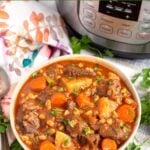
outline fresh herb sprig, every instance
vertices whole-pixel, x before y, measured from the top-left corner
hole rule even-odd
[[[150,142],[150,139],[147,139],[141,142],[139,140],[135,139],[136,143],[134,142],[130,143],[125,149],[126,150],[141,150],[141,147]]]
[[[150,92],[147,92],[144,94],[145,95],[141,97],[141,101],[142,113],[141,120],[141,124],[148,125],[150,125],[150,108],[149,110],[150,106]],[[145,89],[146,92],[150,87],[150,68],[145,68],[139,73],[135,74],[132,78],[132,82],[135,83],[140,77],[140,86]]]
[[[141,120],[141,124],[148,125],[150,125],[150,93],[149,91],[146,95],[141,98],[142,113]]]
[[[71,46],[73,50],[74,55],[75,54],[79,54],[81,51],[82,50],[90,50],[96,53],[99,57],[103,58],[105,56],[113,57],[114,56],[112,52],[113,51],[107,50],[102,50],[102,51],[98,49],[95,47],[91,46],[92,41],[91,40],[88,36],[84,35],[86,36],[82,36],[81,38],[74,37],[76,36],[71,37],[70,42],[71,42]]]
[[[10,125],[10,123],[6,118],[6,117],[1,114],[0,115],[0,133],[4,133],[9,125]]]
[[[145,88],[150,88],[150,68],[145,68],[140,72],[142,73],[139,73],[135,74],[132,78],[132,82],[135,83],[139,78],[140,76],[141,78],[141,80],[140,85]]]
[[[127,146],[125,150],[141,150],[141,144],[135,144],[134,141],[132,144],[131,142],[128,146],[128,148]]]
[[[138,81],[139,81],[139,85],[137,85],[145,89],[146,93],[145,91],[144,96],[141,97],[141,105],[142,109],[141,122],[142,125],[150,125],[150,108],[149,110],[150,106],[150,92],[147,92],[150,87],[150,68],[145,68],[139,73],[135,74],[132,78],[132,82],[135,83]],[[141,143],[142,142],[137,141],[137,144],[133,143],[135,142],[129,144],[127,148],[124,150],[141,150],[141,147],[146,143],[150,143],[146,141],[150,141],[150,139],[147,139],[147,140]]]
[[[10,149],[11,150],[23,150],[23,149],[20,144],[19,144],[17,140],[16,140],[11,144]]]

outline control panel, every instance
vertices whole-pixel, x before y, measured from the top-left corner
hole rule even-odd
[[[133,1],[129,0],[128,1],[126,0],[102,0],[101,2],[100,0],[99,7],[99,12],[103,13],[104,14],[108,14],[109,16],[113,16],[119,18],[128,20],[132,20],[137,21],[139,16],[141,5],[142,1],[140,0],[131,0]]]
[[[79,4],[78,13],[80,21],[83,27],[89,32],[97,36],[100,36],[109,39],[121,42],[132,44],[141,44],[145,43],[150,42],[150,1],[148,0],[137,0],[139,1],[131,0],[78,0]]]

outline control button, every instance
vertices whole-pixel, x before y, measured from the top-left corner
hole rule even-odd
[[[118,35],[122,37],[129,38],[132,36],[132,32],[130,30],[126,29],[119,29],[118,31]]]
[[[145,14],[143,20],[143,22],[150,22],[150,14],[148,15],[149,14]]]
[[[143,32],[150,32],[150,21],[149,23],[147,22],[143,23],[141,23],[139,27],[139,30]]]
[[[84,1],[85,4],[90,7],[95,8],[95,3],[90,0],[88,1]]]
[[[91,19],[96,19],[96,14],[93,10],[85,9],[82,11],[84,12],[84,16]]]
[[[101,31],[106,33],[111,34],[113,33],[113,28],[111,26],[103,24],[102,25],[101,23],[100,28]]]
[[[126,13],[127,13],[131,14],[132,12],[132,10],[127,8],[123,11]]]
[[[95,27],[95,22],[92,20],[88,18],[84,17],[83,20],[83,21],[86,26],[91,28],[92,26],[92,28]]]
[[[122,12],[123,10],[123,8],[121,7],[115,6],[115,10],[118,11]]]
[[[115,8],[110,4],[108,4],[107,3],[106,8],[111,9]]]
[[[144,9],[145,14],[146,14],[150,15],[150,9]]]
[[[142,29],[150,29],[150,23],[143,23],[140,25]]]
[[[140,32],[142,33],[137,33],[137,34],[136,38],[140,40],[150,40],[150,33],[144,32]]]

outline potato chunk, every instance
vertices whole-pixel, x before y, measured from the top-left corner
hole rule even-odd
[[[71,140],[71,137],[68,135],[62,132],[58,131],[56,133],[55,139],[55,143],[56,147],[60,147],[61,149],[61,146],[66,147],[66,148],[69,147],[73,146],[73,144]]]
[[[111,100],[110,101],[107,97],[103,97],[98,100],[98,104],[99,116],[102,117],[106,118],[110,117],[111,114],[118,106],[119,105],[115,102]]]
[[[62,79],[62,80],[66,86],[69,92],[74,92],[74,90],[78,90],[82,88],[83,89],[89,87],[92,83],[92,79],[90,78],[85,77],[83,78],[79,78],[71,80],[69,80],[65,78]]]

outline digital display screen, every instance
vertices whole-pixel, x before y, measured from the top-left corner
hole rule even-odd
[[[100,0],[99,5],[99,12],[104,13],[102,14],[107,14],[107,15],[123,19],[137,21],[139,16],[142,0]]]

